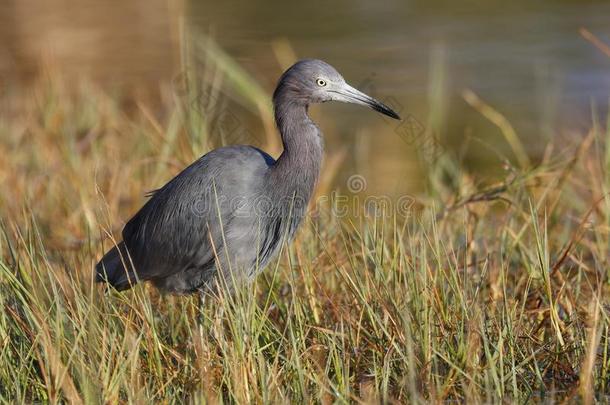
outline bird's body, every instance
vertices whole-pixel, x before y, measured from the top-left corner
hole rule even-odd
[[[330,65],[317,60],[305,60],[297,63],[282,76],[273,97],[277,125],[282,137],[284,151],[277,160],[253,146],[230,146],[213,150],[196,161],[154,193],[150,199],[126,225],[122,231],[123,240],[106,254],[96,267],[96,280],[107,282],[118,290],[127,289],[140,280],[152,281],[158,288],[171,293],[188,293],[213,289],[219,280],[222,284],[232,286],[234,282],[252,278],[277,254],[283,243],[292,238],[304,216],[319,175],[323,152],[322,133],[306,113],[310,102],[321,102],[333,99],[344,100],[316,92],[303,81],[309,78],[319,87],[326,87],[328,82],[343,85],[354,91]],[[391,116],[398,116],[379,102],[360,99],[351,102],[366,103]],[[327,94],[334,93],[328,85]]]

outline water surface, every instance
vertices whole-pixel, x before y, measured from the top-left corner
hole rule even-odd
[[[549,139],[582,136],[590,125],[592,106],[605,115],[610,93],[610,60],[578,33],[583,26],[610,44],[610,2],[549,1],[504,3],[481,1],[452,2],[396,1],[375,2],[340,0],[332,3],[318,0],[289,3],[277,0],[262,2],[225,2],[199,1],[185,4],[158,0],[63,1],[7,0],[0,7],[0,82],[5,89],[13,82],[35,76],[42,58],[51,55],[66,73],[90,77],[111,89],[137,86],[155,92],[161,82],[169,82],[179,69],[180,24],[211,36],[270,92],[290,55],[321,58],[336,66],[349,81],[385,100],[391,100],[404,116],[411,117],[434,133],[451,154],[460,155],[473,170],[490,167],[490,173],[501,164],[496,153],[512,156],[498,129],[465,103],[460,94],[467,87],[509,119],[534,159]],[[359,173],[369,180],[370,191],[381,189],[402,192],[420,186],[423,174],[416,154],[421,144],[405,142],[390,123],[358,107],[328,106],[313,108],[313,114],[327,134],[327,149],[332,153],[346,147],[346,160],[337,181],[344,183],[350,173]],[[257,120],[238,109],[244,122],[258,129]]]

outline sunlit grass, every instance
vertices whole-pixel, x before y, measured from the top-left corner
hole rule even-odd
[[[409,216],[390,210],[376,217],[364,209],[341,219],[333,214],[331,204],[321,204],[303,226],[296,241],[252,284],[233,295],[207,299],[202,308],[198,297],[161,296],[146,284],[124,293],[106,292],[92,284],[91,269],[109,243],[108,234],[118,237],[122,222],[142,204],[143,196],[213,145],[207,136],[213,129],[214,118],[191,109],[203,106],[177,98],[170,89],[157,114],[142,102],[128,112],[112,97],[88,84],[73,92],[57,77],[49,75],[10,112],[0,116],[0,178],[2,182],[0,252],[0,397],[8,402],[57,401],[81,402],[222,401],[245,403],[296,402],[406,402],[451,400],[485,402],[589,398],[594,394],[603,399],[609,382],[608,255],[608,131],[598,125],[572,145],[552,148],[541,163],[525,169],[508,167],[505,178],[490,186],[480,187],[477,177],[463,170],[449,151],[442,156],[426,197],[418,198]],[[259,89],[235,71],[228,79],[240,82],[264,116]],[[217,80],[202,82],[216,92]]]

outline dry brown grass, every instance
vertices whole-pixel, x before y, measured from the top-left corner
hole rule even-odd
[[[427,199],[421,198],[407,219],[391,214],[377,219],[361,211],[346,219],[333,216],[329,207],[319,207],[317,215],[307,220],[295,243],[251,286],[199,308],[197,298],[161,296],[146,285],[124,293],[104,293],[91,285],[91,268],[107,245],[107,233],[117,234],[123,221],[141,205],[143,194],[171,176],[208,147],[205,136],[195,143],[190,134],[193,127],[208,132],[206,116],[192,116],[169,94],[156,110],[138,102],[127,110],[113,98],[88,84],[70,92],[57,76],[49,76],[20,99],[4,99],[0,123],[1,238],[0,243],[0,396],[5,401],[97,402],[194,401],[254,403],[285,402],[406,402],[455,400],[473,402],[544,400],[604,400],[609,378],[608,264],[610,203],[608,196],[610,153],[606,147],[609,131],[594,126],[580,143],[558,149],[549,146],[545,159],[534,167],[507,170],[506,178],[483,188],[475,176],[464,171],[447,153],[435,163]]]

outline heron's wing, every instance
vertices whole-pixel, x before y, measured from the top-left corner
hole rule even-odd
[[[214,259],[213,241],[216,237],[215,232],[221,220],[217,215],[230,214],[219,210],[213,210],[208,207],[215,182],[206,171],[208,165],[204,163],[191,166],[156,192],[142,208],[126,225],[123,231],[123,237],[139,277],[143,279],[163,278],[187,268],[202,265]]]
[[[123,238],[140,279],[164,278],[188,268],[203,268],[215,259],[215,252],[221,252],[224,239],[223,234],[230,228],[236,206],[231,199],[251,195],[255,181],[268,166],[263,156],[253,148],[232,147],[218,149],[202,157],[157,191],[135,216],[126,225],[123,231]]]

